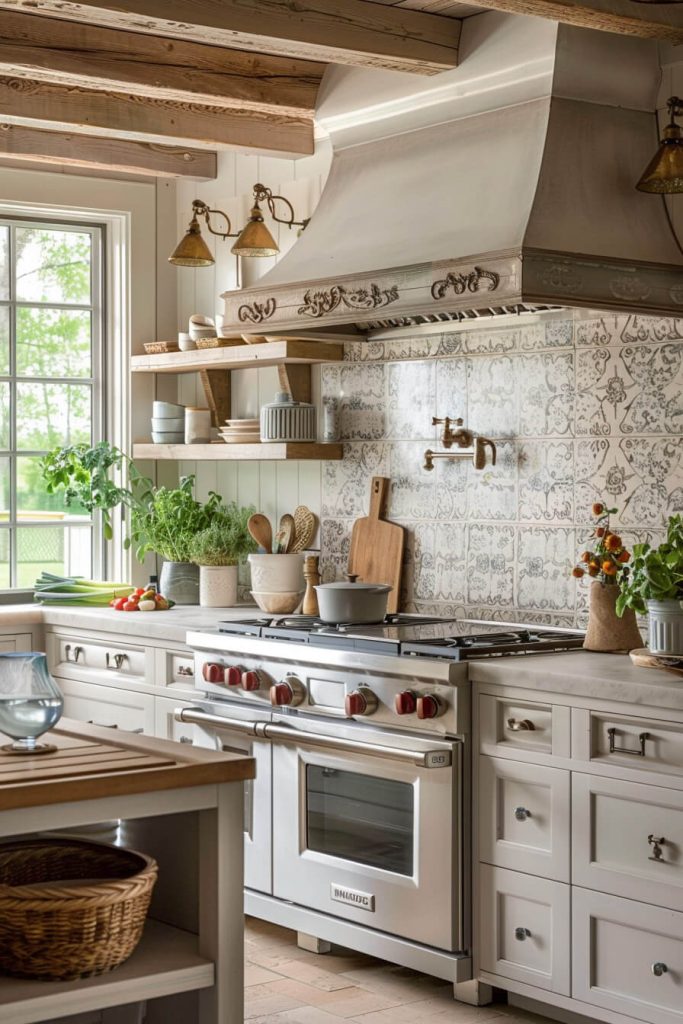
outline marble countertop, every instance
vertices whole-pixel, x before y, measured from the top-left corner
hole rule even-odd
[[[576,650],[563,653],[473,661],[469,663],[470,679],[478,683],[488,683],[575,697],[621,702],[649,707],[683,710],[683,677],[668,671],[635,667],[627,654],[606,654]]]

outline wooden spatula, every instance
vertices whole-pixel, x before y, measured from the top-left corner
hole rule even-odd
[[[404,536],[404,530],[401,526],[384,520],[390,480],[384,477],[372,477],[369,516],[356,520],[352,531],[348,570],[362,582],[387,584],[393,587],[388,599],[387,612],[397,612],[399,607]]]
[[[247,525],[250,534],[254,541],[268,553],[272,552],[273,541],[272,528],[269,519],[264,515],[260,513],[256,513],[249,517]]]
[[[274,553],[287,553],[292,551],[296,533],[294,517],[289,514],[284,514],[280,520],[278,530],[275,536],[275,540]]]

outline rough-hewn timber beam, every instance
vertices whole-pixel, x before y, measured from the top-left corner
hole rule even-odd
[[[123,29],[296,58],[361,66],[379,67],[430,75],[456,66],[461,24],[459,20],[360,0],[79,0],[0,0],[0,8],[18,10]]]
[[[669,40],[675,43],[683,43],[683,0],[662,0],[658,2],[640,0],[476,0],[480,5],[486,8],[521,14],[545,17],[572,25],[639,37]]]
[[[297,115],[313,113],[319,84],[325,69],[324,64],[248,52],[78,23],[4,10],[0,17],[0,75],[28,77],[73,86],[102,89],[219,106],[232,106]]]
[[[238,109],[179,103],[175,101],[76,88],[18,78],[0,77],[0,120],[12,124],[28,124],[32,127],[48,128],[149,142],[168,143],[199,143],[209,146],[225,146],[271,152],[281,155],[307,155],[313,152],[313,120]]]
[[[122,171],[129,173],[151,175],[161,177],[177,177],[207,180],[217,177],[217,154],[209,150],[192,149],[79,134],[48,131],[23,126],[0,123],[0,159],[19,159],[36,163]]]

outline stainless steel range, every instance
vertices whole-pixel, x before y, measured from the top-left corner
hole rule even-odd
[[[195,681],[202,698],[177,712],[178,719],[195,725],[201,743],[249,753],[257,760],[257,778],[247,791],[245,811],[246,873],[245,911],[297,930],[305,946],[334,942],[461,983],[471,978],[469,901],[470,704],[466,662],[472,658],[564,650],[582,644],[582,636],[566,632],[400,615],[378,626],[329,627],[301,615],[283,619],[256,618],[226,623],[216,632],[190,632],[188,642],[195,650]]]

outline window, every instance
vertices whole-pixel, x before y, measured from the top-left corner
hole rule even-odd
[[[102,228],[76,224],[0,219],[0,588],[30,588],[41,571],[89,576],[102,571],[102,542],[87,512],[74,506],[66,509],[62,494],[47,495],[40,472],[39,457],[57,445],[98,441],[101,435],[103,303],[102,298]]]

